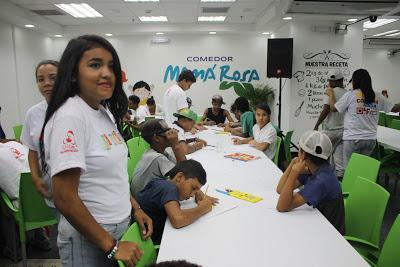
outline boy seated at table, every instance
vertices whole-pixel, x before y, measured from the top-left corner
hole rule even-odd
[[[224,130],[231,133],[233,135],[246,138],[253,137],[254,114],[250,109],[248,100],[244,97],[238,97],[232,105],[231,108],[231,112],[234,113],[235,117],[240,123],[233,122],[235,123],[230,122],[225,126]]]
[[[167,217],[174,228],[180,228],[189,225],[203,215],[209,212],[216,203],[210,197],[204,196],[201,198],[196,197],[197,206],[193,208],[181,210],[179,201],[186,200],[194,196],[206,182],[206,172],[200,163],[194,160],[185,160],[180,162],[169,172],[170,176],[170,180],[166,180],[162,178],[155,178],[150,181],[143,190],[138,193],[137,201],[145,213],[150,216],[153,222],[153,233],[151,237],[155,244],[160,244],[165,222]]]
[[[276,190],[280,194],[276,209],[281,212],[286,212],[303,205],[306,203],[318,209],[335,228],[344,236],[345,230],[345,224],[343,196],[339,182],[335,175],[334,169],[330,165],[328,161],[332,151],[332,145],[328,136],[323,133],[316,131],[308,131],[300,137],[299,145],[300,149],[297,158],[294,158],[280,179]],[[304,185],[297,193],[293,191],[300,186]]]
[[[255,113],[256,113],[256,123],[253,127],[253,135],[255,136],[243,139],[237,138],[232,138],[235,145],[245,144],[249,144],[253,147],[264,152],[266,156],[272,160],[275,154],[276,148],[277,133],[276,130],[270,121],[271,111],[267,103],[262,103],[257,105]]]
[[[147,121],[142,124],[140,128],[140,132],[145,141],[150,144],[150,149],[145,152],[138,163],[133,176],[134,178],[131,184],[131,191],[133,196],[136,197],[139,192],[145,187],[150,180],[156,177],[162,178],[167,176],[170,170],[174,168],[177,162],[186,160],[186,157],[182,147],[179,144],[177,131],[173,129],[170,129],[165,121],[161,119],[152,119],[154,120]],[[171,148],[173,153],[170,152]]]
[[[229,122],[233,122],[233,120],[228,110],[222,108],[222,105],[226,103],[223,101],[223,97],[219,95],[214,95],[211,102],[212,106],[211,108],[207,108],[204,112],[204,113],[201,119],[201,123],[204,125],[214,125],[223,126],[225,122],[226,118]]]
[[[189,109],[183,109],[176,113],[172,114],[178,119],[171,126],[178,131],[178,138],[181,146],[183,147],[185,154],[190,154],[196,151],[201,149],[208,144],[207,142],[198,138],[191,138],[187,139],[185,136],[185,133],[190,133],[193,128],[195,124],[197,117],[196,113]]]

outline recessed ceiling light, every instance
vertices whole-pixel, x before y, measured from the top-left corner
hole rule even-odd
[[[140,21],[145,22],[167,22],[168,20],[166,16],[141,16],[139,17]]]
[[[59,38],[63,37],[63,35],[59,34],[55,34],[54,37]]]
[[[209,34],[214,35],[217,33],[214,31],[210,31]]]
[[[383,36],[386,35],[391,34],[397,32],[399,32],[399,30],[395,29],[397,30],[392,30],[388,31],[373,35],[375,37]]]
[[[201,0],[201,2],[236,2],[236,0]]]
[[[104,35],[110,37],[114,35],[111,33],[105,33]]]
[[[355,22],[359,20],[356,18],[350,18],[346,20],[349,22]]]
[[[164,35],[164,33],[162,32],[157,32],[154,34],[159,35]]]
[[[398,32],[391,34],[385,36],[390,37],[400,35],[400,32]]]
[[[77,4],[71,3],[73,4],[55,4],[55,6],[56,6],[74,17],[79,18],[88,18],[103,17],[103,15],[98,12],[89,5],[85,3]]]
[[[126,2],[159,2],[159,0],[123,0]]]
[[[375,28],[391,23],[396,21],[399,19],[377,19],[376,22],[372,22],[368,21],[363,23],[363,27],[368,29]]]
[[[225,21],[226,16],[199,16],[198,18],[198,22],[221,22]]]
[[[260,34],[265,35],[269,35],[271,33],[269,32],[263,32]]]
[[[36,26],[31,24],[26,24],[25,27],[28,28],[33,28]]]
[[[292,20],[292,17],[288,16],[286,17],[281,18],[284,20]]]

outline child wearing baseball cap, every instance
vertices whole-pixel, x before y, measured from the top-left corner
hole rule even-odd
[[[214,95],[211,102],[212,106],[212,107],[206,109],[201,119],[201,123],[205,125],[216,125],[221,126],[225,123],[226,119],[230,122],[234,121],[230,114],[228,110],[222,108],[222,107],[225,103],[222,96],[220,95]]]
[[[328,161],[332,151],[332,145],[328,136],[323,133],[316,131],[308,131],[301,136],[299,143],[300,151],[299,149],[298,157],[294,158],[280,179],[276,190],[280,194],[276,209],[281,212],[286,212],[306,204],[318,209],[335,228],[344,236],[345,230],[344,206],[341,188],[338,180],[335,175],[334,169],[331,166]],[[293,191],[302,185],[304,186],[297,192]]]

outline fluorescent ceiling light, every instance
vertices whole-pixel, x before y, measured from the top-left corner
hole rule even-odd
[[[157,32],[154,34],[159,35],[164,35],[164,33],[162,32]]]
[[[368,21],[363,23],[363,27],[368,29],[375,28],[391,23],[396,21],[399,19],[377,19],[377,21],[376,22],[372,22]]]
[[[167,22],[168,20],[166,16],[141,16],[139,17],[140,21],[145,22]]]
[[[214,35],[217,33],[214,31],[210,31],[209,34]]]
[[[364,32],[368,30],[369,29],[363,28],[363,30]]]
[[[269,35],[271,33],[269,32],[262,32],[262,35]]]
[[[381,33],[373,35],[375,37],[383,36],[386,35],[391,34],[397,32],[399,32],[399,30],[391,30],[389,31],[388,31]]]
[[[26,24],[25,27],[28,28],[33,28],[36,26],[31,24]]]
[[[59,38],[63,37],[63,35],[59,34],[55,34],[54,37]]]
[[[126,2],[159,2],[159,0],[123,0]]]
[[[199,16],[198,18],[198,22],[221,22],[225,21],[226,16]]]
[[[400,35],[400,32],[398,32],[391,34],[385,36],[390,37]]]
[[[201,0],[201,2],[236,2],[236,0]]]
[[[74,17],[79,18],[88,18],[103,17],[103,15],[98,12],[89,5],[85,3],[77,4],[73,3],[71,4],[55,4],[55,6],[56,6]]]
[[[105,33],[104,35],[110,37],[114,35],[111,33]]]
[[[292,20],[292,17],[288,16],[286,17],[281,18],[284,20]]]
[[[355,22],[359,19],[355,18],[350,18],[346,20],[349,22]]]

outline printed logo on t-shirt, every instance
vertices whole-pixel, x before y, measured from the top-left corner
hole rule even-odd
[[[363,115],[376,115],[377,113],[377,104],[375,103],[367,103],[369,104],[364,103],[364,100],[363,95],[361,92],[357,91],[356,94],[357,100],[356,98],[357,105],[356,110],[356,114]],[[377,102],[376,100],[375,102]]]
[[[15,148],[10,148],[10,150],[14,155],[16,159],[20,158],[23,154],[24,153],[20,153],[22,152]]]
[[[66,136],[63,140],[63,146],[61,151],[59,152],[62,154],[68,152],[78,152],[79,150],[75,140],[74,132],[72,130],[68,130],[66,134]]]
[[[118,145],[123,143],[123,139],[118,132],[114,131],[110,134],[103,134],[100,136],[106,149],[108,150],[112,148],[113,145]]]

